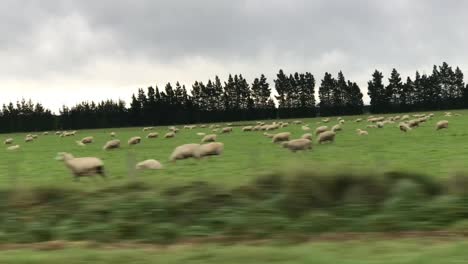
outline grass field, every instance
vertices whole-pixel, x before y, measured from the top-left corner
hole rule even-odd
[[[321,264],[330,263],[355,264],[411,264],[415,263],[436,264],[442,263],[451,264],[466,263],[468,256],[466,249],[468,242],[464,241],[446,241],[415,239],[405,240],[376,241],[323,242],[297,245],[231,246],[227,247],[210,245],[198,246],[187,245],[183,246],[175,246],[165,249],[157,248],[137,249],[133,248],[127,249],[123,248],[115,249],[89,249],[77,247],[56,251],[37,251],[24,249],[18,250],[0,251],[0,263],[10,264],[61,263],[77,264],[82,263],[112,263],[116,264],[125,263],[145,264],[150,263],[201,263],[205,264],[216,263],[253,263],[257,264],[268,263],[282,263],[286,264],[313,263]]]
[[[76,137],[61,138],[55,135],[41,136],[34,142],[28,144],[23,141],[26,133],[8,134],[0,135],[2,139],[10,137],[15,138],[15,144],[21,144],[21,149],[15,152],[4,150],[0,151],[0,186],[7,187],[15,183],[22,186],[55,185],[83,186],[90,188],[122,182],[129,178],[129,161],[153,158],[161,161],[166,169],[159,171],[144,172],[136,177],[155,186],[198,180],[234,185],[245,182],[263,172],[286,170],[292,167],[305,168],[318,171],[351,170],[359,171],[368,170],[381,172],[388,170],[403,170],[443,177],[459,171],[464,171],[468,153],[468,149],[465,145],[468,140],[468,111],[458,111],[462,116],[444,117],[442,112],[436,112],[433,119],[407,134],[401,133],[395,124],[390,124],[382,129],[366,129],[367,122],[355,123],[350,121],[357,117],[345,117],[344,130],[338,133],[335,143],[319,145],[315,143],[312,151],[304,153],[291,153],[277,145],[272,144],[270,139],[260,135],[264,132],[242,132],[241,127],[249,122],[237,123],[233,134],[219,135],[218,140],[225,144],[225,151],[222,156],[200,161],[186,160],[172,164],[168,162],[168,157],[176,146],[187,143],[198,143],[201,138],[195,134],[201,132],[209,133],[210,129],[181,130],[175,139],[145,139],[147,132],[143,132],[141,128],[122,128],[95,130],[79,130]],[[76,156],[96,156],[104,159],[106,170],[111,178],[107,181],[85,179],[80,183],[74,183],[70,174],[61,162],[54,160],[56,153],[62,151],[69,152]],[[109,131],[115,131],[123,144],[123,149],[108,152],[101,150],[104,143],[110,139]],[[292,132],[293,137],[298,137],[305,133],[298,124],[277,130]],[[85,147],[79,146],[74,142],[86,136],[94,136],[96,142]],[[448,130],[435,131],[435,122],[447,118],[451,124]],[[129,148],[125,142],[132,136],[143,136],[142,144]],[[314,130],[317,125],[318,118],[302,120]],[[356,128],[362,128],[369,131],[369,136],[361,137],[356,134]],[[154,130],[162,134],[168,131],[166,127],[158,127]],[[330,127],[337,123],[336,118],[331,118]]]

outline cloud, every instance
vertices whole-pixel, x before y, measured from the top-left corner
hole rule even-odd
[[[318,85],[325,71],[335,74],[342,69],[347,78],[357,82],[366,94],[366,83],[374,69],[382,70],[387,77],[394,66],[404,75],[413,75],[416,69],[429,72],[433,64],[440,64],[443,60],[467,70],[468,53],[465,48],[468,37],[462,27],[468,20],[464,13],[468,6],[468,2],[452,0],[446,1],[382,1],[360,0],[347,1],[265,0],[202,0],[198,1],[110,0],[91,1],[53,0],[32,1],[28,0],[6,0],[0,8],[0,103],[24,97],[40,101],[55,110],[63,104],[72,104],[81,100],[128,99],[137,88],[157,84],[162,87],[167,82],[180,81],[188,86],[195,80],[206,80],[217,75],[224,78],[230,73],[241,73],[250,80],[264,72],[271,82],[281,67],[287,72],[310,71],[315,75]]]

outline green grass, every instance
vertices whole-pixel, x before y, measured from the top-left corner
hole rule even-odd
[[[156,263],[172,264],[179,263],[198,263],[202,264],[219,263],[231,264],[238,263],[251,264],[273,263],[292,264],[307,263],[326,264],[331,263],[354,264],[411,264],[415,263],[436,264],[444,263],[451,264],[466,263],[468,256],[466,249],[468,245],[468,241],[444,241],[429,239],[402,239],[386,241],[380,240],[338,242],[324,242],[295,245],[232,246],[196,245],[187,245],[175,246],[165,249],[157,248],[137,249],[133,248],[97,249],[90,249],[75,247],[57,251],[14,250],[0,251],[0,263],[17,264],[24,264],[47,263],[51,264],[66,263],[72,264],[85,263],[93,263],[97,264],[110,263],[116,264],[131,263],[137,264]]]
[[[140,173],[138,177],[149,185],[158,186],[177,184],[197,180],[201,180],[233,186],[250,181],[253,177],[266,172],[281,170],[287,170],[292,167],[302,167],[319,171],[352,170],[356,171],[369,170],[379,172],[390,170],[401,170],[427,174],[434,176],[446,176],[464,169],[468,156],[468,148],[464,147],[468,139],[468,111],[456,111],[463,115],[459,117],[443,117],[443,112],[437,112],[433,119],[407,134],[401,133],[395,125],[388,125],[382,129],[366,129],[367,122],[358,123],[350,122],[356,117],[345,117],[344,130],[338,134],[335,143],[320,145],[315,144],[312,151],[304,153],[291,153],[277,145],[272,144],[270,140],[260,134],[264,132],[241,132],[240,126],[249,122],[244,122],[234,129],[233,134],[219,135],[219,140],[225,144],[225,152],[222,156],[200,161],[186,160],[172,164],[168,162],[168,157],[175,147],[182,144],[199,142],[200,138],[196,133],[201,132],[210,133],[210,129],[183,130],[173,139],[146,139],[142,128],[123,128],[95,130],[80,130],[75,137],[61,138],[55,135],[41,136],[33,143],[23,143],[25,133],[9,134],[0,135],[1,139],[13,137],[16,144],[21,144],[21,150],[14,152],[0,149],[0,187],[9,187],[16,183],[21,186],[62,186],[67,185],[88,188],[93,188],[126,181],[129,177],[129,161],[134,157],[137,161],[152,158],[162,161],[165,170]],[[72,177],[63,164],[54,160],[56,153],[63,151],[69,152],[77,156],[96,156],[103,159],[110,178],[107,182],[87,179],[77,184],[72,181]],[[115,131],[123,144],[123,149],[106,152],[101,149],[105,142],[110,139],[108,132]],[[85,147],[77,146],[74,141],[86,136],[94,136],[96,142]],[[435,131],[434,126],[437,121],[443,119],[450,119],[450,129]],[[291,131],[294,137],[299,137],[304,133],[299,126],[292,125],[277,131]],[[126,141],[133,136],[143,136],[142,144],[130,148],[126,145]],[[360,137],[356,135],[355,128],[362,128],[369,131],[369,137]],[[302,120],[314,129],[319,118]],[[167,131],[167,127],[157,127],[155,131],[163,135]],[[336,118],[332,118],[329,127],[337,123]]]

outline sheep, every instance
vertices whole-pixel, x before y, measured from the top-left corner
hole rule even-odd
[[[186,144],[176,147],[172,153],[169,158],[170,161],[174,162],[177,160],[187,159],[188,158],[195,157],[195,151],[199,148],[200,144],[196,144],[190,143],[192,144]]]
[[[56,130],[55,135],[61,135],[63,133],[61,131],[57,131]]]
[[[265,132],[263,135],[269,138],[273,138],[274,134],[272,134]]]
[[[30,136],[34,139],[37,139],[38,137],[38,135],[34,134],[33,134]]]
[[[342,117],[337,117],[337,121],[343,120],[342,119]]]
[[[357,123],[362,122],[362,118],[356,118],[358,119],[355,120],[353,121]]]
[[[308,139],[300,138],[302,139],[296,139],[289,141],[284,142],[282,143],[282,147],[287,148],[291,151],[294,152],[303,150],[312,149],[312,141]]]
[[[83,138],[80,142],[84,144],[89,144],[93,142],[93,138],[92,136],[88,136],[88,137]]]
[[[75,141],[77,145],[82,147],[85,146],[86,146],[86,144],[80,141]]]
[[[49,132],[46,131],[41,134],[45,135],[49,135]]]
[[[144,126],[143,131],[146,131],[153,130],[153,127],[145,127]]]
[[[147,137],[148,139],[153,138],[158,138],[159,134],[160,133],[154,132],[150,133],[147,135]]]
[[[216,133],[220,130],[217,128],[213,129],[212,130],[213,133]]]
[[[370,128],[377,128],[377,125],[368,125],[365,127]]]
[[[120,148],[120,140],[116,139],[108,141],[103,147],[103,150],[108,150]]]
[[[179,129],[173,126],[172,126],[168,128],[171,132],[176,133],[180,132],[179,131]]]
[[[324,118],[326,119],[322,119],[323,124],[324,123],[327,123],[331,120],[328,118]]]
[[[297,125],[302,124],[302,121],[298,120],[296,120],[292,122],[293,124]]]
[[[307,126],[305,125],[301,127],[303,131],[310,131],[311,130],[310,127]]]
[[[331,130],[331,131],[336,132],[343,130],[342,129],[340,125],[338,124],[336,125],[334,125]]]
[[[324,132],[328,130],[328,127],[326,126],[321,126],[317,128],[316,127],[315,134],[317,135]]]
[[[25,138],[25,142],[30,142],[34,141],[34,138],[30,136],[26,136]]]
[[[109,135],[111,136],[109,137],[115,137],[116,135],[116,133],[115,132],[111,132]]]
[[[17,150],[21,147],[18,145],[15,145],[7,147],[7,150],[12,151]]]
[[[281,132],[283,133],[278,133],[273,136],[272,138],[272,142],[274,143],[286,141],[289,141],[291,134],[290,132]]]
[[[408,120],[410,118],[409,115],[403,115],[400,120],[403,121]]]
[[[363,136],[364,135],[368,135],[368,132],[364,130],[358,129],[356,129],[358,135]]]
[[[220,142],[213,142],[211,143],[200,145],[199,146],[195,151],[195,157],[198,159],[208,156],[221,155],[223,152],[224,148],[224,144]]]
[[[201,126],[200,124],[200,128],[206,128],[206,125],[202,124]]]
[[[411,128],[408,124],[404,123],[400,123],[399,126],[400,131],[405,132],[407,132],[411,130]]]
[[[246,132],[247,131],[252,131],[253,127],[251,126],[246,126],[242,128],[242,131]]]
[[[411,128],[416,127],[418,127],[420,122],[418,121],[420,120],[411,120],[408,122],[408,126]]]
[[[339,119],[339,124],[341,124],[341,125],[345,123],[345,120],[341,119],[340,121]]]
[[[223,129],[222,127],[221,133],[230,133],[234,130],[233,129],[232,127],[224,127]]]
[[[136,137],[131,137],[128,141],[128,145],[135,145],[140,143],[141,141],[141,137],[135,136]]]
[[[317,140],[319,144],[326,142],[333,142],[335,138],[336,133],[332,131],[326,131],[324,132],[319,134],[318,139],[319,140]]]
[[[205,136],[204,136],[201,141],[202,143],[209,142],[215,142],[217,139],[217,135],[215,134],[210,134]]]
[[[385,124],[384,122],[377,122],[376,124],[377,128],[383,128]]]
[[[300,137],[303,139],[308,139],[312,141],[312,134],[311,133],[308,133],[304,134]]]
[[[78,181],[80,177],[93,175],[98,174],[105,179],[106,176],[104,170],[104,164],[102,160],[98,158],[94,157],[84,157],[76,158],[70,153],[61,152],[57,154],[56,160],[62,160],[68,168],[69,168],[73,175],[75,180]]]
[[[14,140],[13,138],[8,138],[4,140],[4,144],[7,145],[11,144],[15,141]]]
[[[448,123],[450,123],[446,120],[442,120],[438,122],[437,122],[436,126],[436,130],[445,129],[443,128],[448,128]]]
[[[230,127],[230,126],[234,125],[231,123],[226,123],[226,126]]]
[[[153,159],[149,159],[140,162],[136,164],[135,169],[138,170],[157,170],[162,169],[162,164],[158,161]]]
[[[173,132],[169,132],[165,134],[164,138],[174,138],[175,137],[175,133]]]
[[[198,136],[205,136],[206,134],[207,133],[199,132],[195,134]]]

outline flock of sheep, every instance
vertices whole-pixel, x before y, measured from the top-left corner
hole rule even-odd
[[[263,135],[271,139],[272,143],[279,143],[283,147],[293,152],[311,150],[313,136],[310,126],[299,120],[291,122],[273,122],[269,124],[262,122],[258,122],[254,125],[242,127],[242,132],[264,131]],[[233,125],[229,123],[224,128],[219,125],[184,125],[183,130],[191,130],[195,128],[210,129],[212,133],[208,134],[201,132],[195,133],[202,138],[200,144],[196,143],[183,144],[175,148],[168,159],[172,162],[190,158],[199,159],[210,156],[217,156],[222,154],[224,150],[224,144],[217,141],[217,133],[228,134],[234,131]],[[64,162],[65,166],[69,169],[76,180],[83,176],[99,175],[106,177],[103,161],[96,157],[74,157],[71,153],[61,152],[57,154],[56,159]],[[433,113],[429,114],[421,114],[381,117],[369,116],[367,128],[380,128],[400,122],[396,126],[401,132],[408,132],[434,117]],[[341,131],[346,121],[338,116],[337,123],[330,128],[325,124],[331,122],[330,118],[323,119],[316,124],[320,125],[315,130],[318,144],[334,142],[337,133]],[[149,159],[137,163],[134,167],[138,170],[157,170],[163,167],[159,160]],[[291,125],[300,126],[305,133],[301,137],[293,139],[290,132],[271,133],[280,128],[285,128]],[[107,151],[121,148],[121,141],[117,139],[111,139],[105,143],[102,149]],[[166,139],[174,138],[180,130],[172,125],[164,135]],[[80,146],[85,146],[94,142],[94,138],[88,135],[75,143]],[[4,143],[10,151],[19,149],[20,145],[13,145],[14,138],[6,138]],[[159,137],[159,132],[152,132],[153,127],[146,127],[142,129],[149,132],[146,139],[154,139]],[[78,131],[58,131],[54,133],[60,137],[75,136]],[[126,142],[130,146],[140,144],[142,139],[139,135],[131,138]],[[442,120],[436,123],[436,130],[448,128],[448,120]],[[26,143],[35,141],[39,136],[35,134],[27,134],[24,140]],[[368,136],[368,131],[358,128],[356,133],[361,136]],[[110,132],[109,137],[116,138],[116,132]],[[453,116],[451,112],[446,112],[444,116],[449,117]],[[359,123],[365,120],[358,118],[353,121]],[[47,131],[42,135],[48,135]]]

